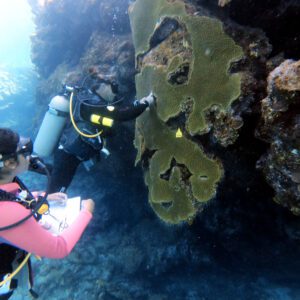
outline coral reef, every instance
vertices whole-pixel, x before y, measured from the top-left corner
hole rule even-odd
[[[183,1],[160,1],[135,2],[131,9],[131,23],[143,24],[138,30],[134,30],[133,37],[137,60],[137,68],[138,98],[146,95],[152,88],[157,91],[157,114],[168,130],[172,131],[172,139],[179,128],[183,135],[182,141],[186,140],[210,160],[214,158],[218,145],[229,147],[238,141],[241,130],[250,117],[251,122],[256,122],[260,117],[260,101],[266,97],[267,81],[268,73],[276,67],[287,57],[296,58],[300,56],[299,33],[295,31],[300,4],[292,0],[284,1],[278,0],[270,6],[270,2],[232,0],[218,1],[193,0]],[[81,80],[91,66],[114,75],[119,82],[121,92],[129,97],[135,93],[134,78],[134,52],[130,35],[129,20],[127,11],[128,1],[102,1],[98,0],[80,1],[75,5],[73,1],[45,1],[29,0],[35,17],[37,29],[33,37],[32,57],[41,78],[36,94],[37,103],[44,108],[50,96],[60,91],[61,83]],[[222,72],[213,72],[214,68],[196,72],[211,59],[222,57],[220,44],[209,44],[209,33],[220,38],[226,44],[235,42],[236,53],[231,57],[224,58]],[[283,149],[271,141],[275,134],[264,134],[264,128],[274,126],[263,120],[264,127],[258,129],[260,138],[270,143],[274,153],[281,153],[275,157],[282,157]],[[181,171],[181,180],[188,178],[192,174],[185,175],[182,167],[172,159],[168,171],[163,177],[168,179]],[[228,95],[219,95],[225,102],[220,105],[214,82],[211,78],[228,84]],[[276,178],[267,176],[268,172],[264,169],[268,181],[275,189],[280,199],[291,193],[290,189],[284,189],[279,193],[280,188]],[[147,170],[153,153],[141,148],[139,152],[139,156]],[[137,132],[137,144],[145,146],[141,132]],[[297,205],[292,201],[276,200],[295,204],[284,205],[297,212]],[[206,96],[200,100],[198,90],[206,88]],[[272,166],[272,157],[269,151],[260,161],[258,165],[269,157]],[[297,181],[297,168],[288,176]],[[284,123],[282,127],[273,127],[283,132],[288,124]],[[284,161],[290,159],[288,148]],[[191,34],[197,24],[197,33]],[[281,115],[291,114],[289,109]],[[297,192],[294,184],[292,195]],[[211,97],[211,89],[217,94]],[[37,115],[42,114],[44,110],[38,110]],[[203,32],[204,25],[210,29]],[[253,26],[260,27],[256,29],[244,26]],[[231,84],[235,85],[235,90],[231,90]],[[141,83],[149,80],[148,85]],[[222,24],[213,18],[220,19]],[[161,97],[165,94],[172,97]],[[166,4],[162,10],[160,6]],[[243,59],[239,58],[243,52]],[[277,170],[281,169],[277,163]]]
[[[214,19],[203,16],[190,16],[185,10],[184,3],[179,1],[170,3],[164,0],[150,2],[138,0],[131,9],[130,14],[138,65],[140,72],[136,77],[137,97],[141,98],[151,91],[156,95],[156,106],[138,118],[136,125],[136,145],[139,151],[137,162],[141,157],[149,166],[149,172],[146,171],[146,182],[149,188],[149,200],[152,207],[165,222],[176,223],[189,219],[194,216],[198,208],[197,204],[205,202],[214,196],[216,183],[220,179],[221,171],[217,162],[210,159],[204,154],[200,146],[187,138],[209,131],[208,124],[205,119],[205,112],[215,106],[221,111],[227,110],[232,102],[239,97],[241,81],[239,74],[230,74],[229,70],[231,63],[240,59],[243,53],[230,37],[226,35],[222,29],[221,23]],[[172,118],[179,117],[180,113],[187,119],[177,125],[187,136],[176,140],[176,130],[169,128],[167,123]],[[235,119],[235,127],[240,129],[242,122]],[[141,20],[148,25],[141,27]],[[150,151],[151,156],[147,155]]]
[[[146,182],[149,188],[149,200],[151,205],[154,210],[164,221],[172,223],[178,223],[182,221],[191,220],[201,206],[201,203],[208,201],[215,194],[215,185],[221,175],[220,168],[216,162],[208,158],[196,144],[184,137],[180,138],[176,138],[176,132],[170,129],[158,118],[155,110],[153,108],[138,119],[136,126],[136,146],[139,150],[137,161],[147,151],[152,151],[155,153],[150,157],[149,170],[146,174]]]
[[[131,124],[116,131],[114,138],[108,140],[112,155],[89,173],[80,167],[69,191],[70,196],[80,194],[83,198],[92,197],[96,202],[96,213],[87,231],[70,256],[62,261],[45,261],[41,264],[35,264],[36,287],[42,299],[152,299],[196,300],[203,299],[298,299],[300,294],[298,284],[300,263],[299,256],[299,154],[298,119],[299,109],[298,68],[300,56],[299,1],[291,0],[183,0],[136,1],[140,11],[133,20],[141,25],[132,37],[137,50],[136,59],[138,97],[144,96],[154,88],[157,98],[157,106],[147,110],[138,123],[135,141],[149,191],[144,186],[142,169],[133,167],[136,152],[132,144],[135,129]],[[135,60],[126,6],[131,1],[115,0],[60,0],[44,1],[30,0],[35,14],[37,26],[33,49],[34,62],[41,77],[40,87],[37,94],[37,112],[42,114],[47,107],[48,97],[59,90],[62,81],[76,82],[85,76],[88,68],[93,67],[115,76],[122,86],[122,93],[131,92],[133,101],[135,90]],[[222,74],[196,74],[202,79],[194,82],[199,89],[212,83],[214,92],[220,91],[213,82],[223,78],[227,83],[233,78],[239,82],[231,99],[226,93],[223,105],[211,102],[207,107],[202,106],[198,93],[191,96],[186,87],[194,80],[197,58],[205,64],[221,52],[211,51],[196,53],[193,46],[209,41],[212,34],[233,45],[242,58],[231,62],[223,57]],[[197,21],[197,33],[203,37],[202,42],[193,40],[191,30]],[[189,120],[197,105],[199,120],[191,128]],[[177,223],[185,219],[180,226],[167,226],[156,215],[169,222]],[[174,91],[171,98],[163,99],[160,94]],[[167,4],[167,9],[161,12],[158,3]],[[210,29],[203,32],[202,25],[205,21]],[[154,185],[159,186],[159,195],[150,187]],[[23,127],[24,113],[23,109],[19,118]],[[187,91],[187,97],[180,98],[181,91]],[[193,189],[192,179],[201,189]],[[43,183],[39,182],[33,189],[40,189]],[[285,59],[294,59],[278,67]],[[205,201],[214,194],[214,201]],[[146,201],[150,196],[150,206]]]
[[[268,78],[268,96],[262,100],[262,122],[260,126],[257,135],[270,144],[270,148],[267,154],[258,162],[258,166],[262,168],[266,176],[267,180],[276,192],[274,200],[284,206],[288,208],[296,215],[300,215],[300,144],[300,120],[299,116],[300,106],[300,61],[286,60],[271,72]]]

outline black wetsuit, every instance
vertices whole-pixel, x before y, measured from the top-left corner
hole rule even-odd
[[[111,131],[111,128],[106,128],[105,126],[97,125],[91,122],[91,115],[94,114],[114,120],[113,127],[117,124],[116,123],[135,119],[137,117],[148,107],[148,104],[138,102],[128,106],[118,106],[90,104],[86,105],[80,103],[77,108],[77,123],[82,131],[89,134],[93,134],[97,132],[96,130],[103,131],[99,138],[86,138],[79,135],[75,130],[71,124],[66,129],[61,140],[61,145],[56,151],[54,155],[54,162],[51,177],[50,189],[49,192],[51,193],[60,191],[62,188],[67,189],[71,182],[78,166],[82,161],[86,161],[99,154],[103,146],[102,141],[102,136],[105,136],[107,131]]]

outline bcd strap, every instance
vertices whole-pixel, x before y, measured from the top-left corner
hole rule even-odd
[[[3,190],[7,192],[8,193],[16,194],[19,191],[20,187],[17,182],[10,182],[12,183],[3,184],[0,186],[1,190]]]
[[[0,201],[12,201],[16,200],[16,196],[13,194],[2,189],[0,189]]]
[[[21,187],[18,182],[13,182],[9,183],[0,185],[0,201],[12,201],[17,200],[16,194],[21,191]]]
[[[0,201],[13,201],[17,202],[25,207],[25,208],[33,210],[43,201],[44,202],[39,208],[36,213],[36,214],[33,215],[38,222],[41,219],[42,215],[46,213],[49,209],[49,204],[47,200],[44,200],[42,196],[38,196],[38,198],[36,199],[31,199],[33,196],[29,191],[29,200],[26,200],[20,201],[20,199],[14,194],[20,191],[20,186],[18,183],[12,182],[14,183],[5,184],[0,186]],[[26,191],[28,192],[27,188]]]

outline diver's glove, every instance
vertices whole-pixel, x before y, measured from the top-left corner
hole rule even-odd
[[[151,106],[153,105],[155,101],[155,97],[152,92],[149,95],[139,100],[138,99],[138,103],[143,104],[148,104],[146,105]]]

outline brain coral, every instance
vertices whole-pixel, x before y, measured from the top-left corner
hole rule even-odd
[[[243,55],[241,48],[223,31],[222,24],[217,20],[203,16],[190,16],[186,11],[183,1],[175,0],[171,1],[165,0],[138,0],[130,7],[130,15],[137,60],[138,73],[136,77],[137,95],[138,99],[152,92],[156,95],[156,106],[152,107],[139,117],[136,123],[136,133],[135,144],[138,150],[137,162],[141,160],[146,161],[145,180],[149,190],[149,201],[156,214],[166,222],[173,223],[190,220],[203,205],[207,201],[214,196],[217,182],[221,179],[222,167],[218,161],[208,157],[203,151],[199,143],[192,141],[192,137],[208,131],[208,126],[205,120],[205,113],[212,105],[216,105],[225,110],[229,108],[231,103],[240,95],[241,80],[239,74],[232,74],[228,72],[231,62],[239,59]],[[178,25],[169,35],[151,49],[152,40],[167,19],[176,21]],[[170,80],[175,76],[184,74],[187,80]],[[171,126],[169,121],[178,118],[175,126]],[[183,122],[179,115],[185,115]],[[178,51],[173,50],[177,47]]]

